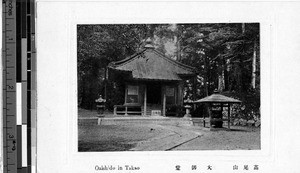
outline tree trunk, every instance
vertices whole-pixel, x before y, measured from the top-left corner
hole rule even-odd
[[[218,80],[218,91],[221,92],[223,91],[223,78],[222,71],[220,75],[219,73]]]
[[[181,27],[178,25],[176,24],[174,25],[176,33],[174,37],[174,41],[176,46],[176,59],[177,61],[181,61],[181,46],[180,41],[181,31]]]
[[[207,84],[208,80],[207,81],[208,77],[208,70],[209,68],[208,67],[207,58],[205,58],[204,63],[204,69],[205,73],[204,77],[204,81],[205,95],[208,96],[208,88]]]
[[[243,91],[243,86],[242,88],[243,82],[242,80],[243,76],[243,69],[242,71],[243,67],[243,61],[241,60],[245,58],[243,57],[245,53],[244,52],[244,47],[243,48],[243,54],[239,59],[239,66],[238,77],[237,82],[238,80],[238,91],[241,92]],[[245,23],[242,23],[242,34],[246,33],[245,32]],[[245,36],[243,34],[243,40],[245,40]],[[246,45],[242,45],[244,46]]]
[[[230,61],[228,58],[225,62],[224,75],[224,90],[227,91],[229,90],[229,65]]]
[[[177,50],[176,49],[177,55],[177,61],[179,61],[180,63],[181,59],[181,46],[180,41],[178,36],[176,36],[177,38],[176,48]]]
[[[256,79],[256,41],[255,39],[254,44],[253,56],[252,61],[252,80],[251,85],[252,83],[252,88],[255,89],[256,81],[255,83]]]
[[[220,63],[221,61],[220,66],[222,66],[218,69],[220,69],[218,73],[219,73],[218,76],[218,91],[221,92],[224,90],[225,86],[224,87],[225,83],[224,75],[225,67],[224,69],[225,65],[225,61],[224,61],[222,56],[220,56]],[[219,54],[218,57],[220,54],[219,52]]]
[[[237,73],[235,77],[236,79],[235,78],[236,82],[236,87],[235,87],[238,92],[241,92],[242,90],[242,85],[241,87],[242,83],[242,57],[240,57],[238,61],[238,65],[236,70],[237,72],[235,73]]]
[[[108,73],[107,64],[106,67],[103,69],[105,69],[104,72],[104,99],[107,99],[107,81]]]
[[[149,36],[152,40],[153,42],[154,40],[153,41],[154,37],[155,25],[148,25],[148,38]]]
[[[196,99],[197,85],[197,76],[196,76],[194,77],[193,78],[193,98],[192,96],[194,102]]]

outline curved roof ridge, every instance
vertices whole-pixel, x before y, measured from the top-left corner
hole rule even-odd
[[[186,70],[188,70],[192,72],[195,72],[196,70],[196,68],[194,67],[192,67],[188,65],[182,63],[173,59],[168,57],[161,52],[156,50],[153,51],[156,52],[156,53],[164,58],[170,62],[174,64],[178,65]]]
[[[113,64],[116,68],[117,67],[121,65],[124,65],[134,60],[136,57],[144,52],[145,52],[146,49],[144,49],[128,57],[118,61],[114,61],[109,64]]]
[[[124,65],[131,62],[132,61],[139,55],[143,53],[147,50],[153,51],[157,54],[171,63],[180,67],[193,73],[197,71],[197,69],[188,65],[182,63],[173,59],[168,57],[161,52],[155,49],[148,49],[146,48],[142,50],[124,59],[118,61],[110,62],[116,67],[117,67],[121,65]]]
[[[168,57],[161,52],[154,49],[150,49],[146,48],[147,49],[143,49],[129,57],[119,61],[109,63],[109,68],[110,68],[122,71],[131,71],[133,79],[139,79],[168,80],[172,81],[176,80],[183,80],[182,77],[187,76],[187,77],[192,75],[194,76],[197,71],[196,67],[189,66],[172,59]]]

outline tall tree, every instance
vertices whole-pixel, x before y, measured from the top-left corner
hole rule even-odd
[[[185,82],[185,97],[196,99],[201,98],[210,94],[217,88],[224,93],[230,93],[242,100],[248,106],[246,112],[257,111],[259,106],[260,76],[259,23],[214,23],[212,24],[194,24],[130,25],[78,25],[78,82],[79,86],[78,90],[80,106],[87,108],[93,106],[94,102],[94,98],[101,94],[107,95],[108,103],[111,105],[121,101],[117,95],[122,93],[123,86],[106,80],[106,67],[110,62],[123,59],[137,52],[143,45],[145,39],[150,36],[154,41],[155,47],[167,55],[183,63],[197,68],[198,75],[195,81],[190,80]],[[104,85],[108,85],[106,93]]]
[[[78,88],[79,106],[90,109],[94,108],[95,103],[94,100],[101,94],[107,96],[106,85],[110,85],[106,78],[107,73],[106,68],[110,62],[122,59],[133,54],[142,46],[143,40],[146,36],[149,30],[147,25],[79,25],[77,29],[78,45]],[[111,97],[107,97],[109,103],[110,101]],[[110,96],[114,93],[119,93],[117,92],[111,92]]]

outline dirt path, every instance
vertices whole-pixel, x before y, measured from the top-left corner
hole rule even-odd
[[[182,127],[160,125],[156,125],[155,124],[156,128],[160,128],[165,130],[169,132],[159,136],[152,138],[148,140],[139,142],[136,147],[132,148],[131,151],[164,151],[171,150],[183,144],[191,141],[201,136],[200,132],[183,129]]]
[[[209,131],[209,129],[201,126],[193,126],[187,123],[189,121],[180,121],[174,120],[170,121],[154,120],[149,120],[121,121],[113,122],[110,124],[97,125],[97,121],[95,118],[90,120],[93,116],[89,115],[87,110],[85,118],[78,125],[78,139],[79,151],[157,151],[180,150],[259,150],[261,147],[260,128],[231,126],[231,131]]]
[[[258,128],[244,127],[232,127],[234,128],[230,131],[206,131],[208,130],[203,131],[202,130],[203,134],[201,137],[183,144],[173,149],[174,150],[257,150],[261,149],[260,136],[260,129]]]

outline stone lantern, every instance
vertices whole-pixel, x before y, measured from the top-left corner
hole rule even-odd
[[[191,118],[190,109],[193,107],[189,105],[185,105],[184,107],[186,110],[186,112],[184,116],[186,118]]]
[[[103,112],[104,114],[105,107],[106,99],[103,99],[101,94],[98,99],[95,100],[96,104],[97,111],[98,115],[97,118],[98,116],[98,125],[100,125],[103,117],[104,117]]]
[[[98,99],[95,100],[97,109],[97,113],[100,115],[103,114],[103,113],[105,109],[105,107],[106,99],[103,99],[101,94]]]

